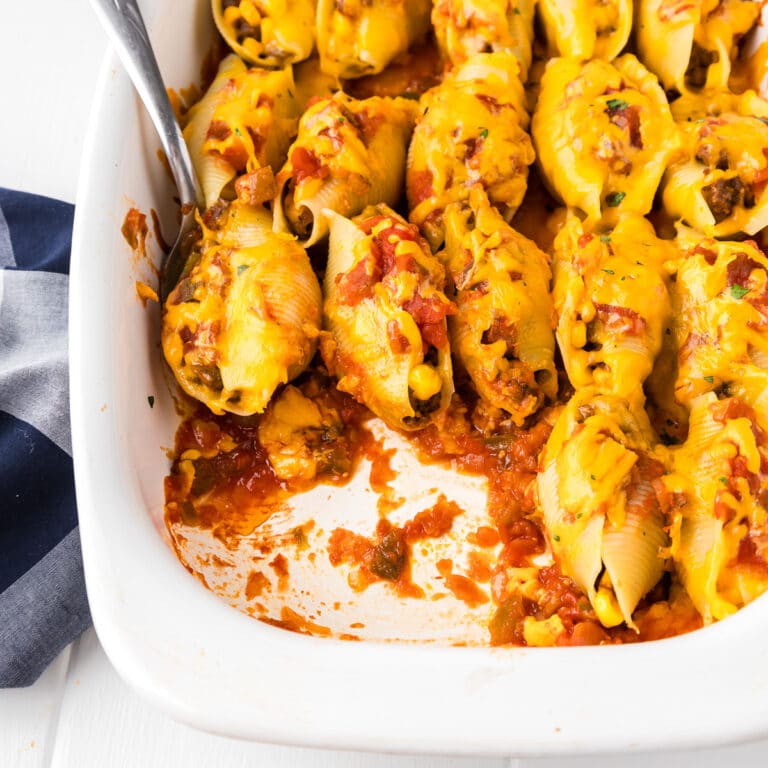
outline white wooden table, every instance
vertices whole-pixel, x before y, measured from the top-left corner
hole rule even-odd
[[[541,760],[425,758],[320,751],[244,743],[202,733],[176,723],[143,702],[116,676],[92,629],[62,653],[35,685],[28,689],[0,691],[0,768],[37,768],[45,765],[60,768],[176,768],[260,766],[305,766],[315,768],[451,768],[519,766],[527,768],[584,768],[677,766],[703,768],[725,765],[744,768],[768,766],[768,741],[703,752]],[[3,105],[0,115],[0,185],[42,194],[74,202],[81,149],[93,90],[107,44],[85,0],[38,0],[35,4],[3,0],[0,9],[0,65]],[[738,649],[734,649],[734,663],[738,663]]]

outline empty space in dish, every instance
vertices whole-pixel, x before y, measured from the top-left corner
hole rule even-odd
[[[468,572],[470,559],[480,557],[492,566],[501,545],[485,547],[470,543],[479,527],[489,525],[485,478],[459,473],[448,464],[423,464],[401,437],[375,420],[368,423],[386,451],[394,449],[390,466],[397,476],[383,493],[372,490],[370,480],[371,462],[364,458],[348,485],[338,486],[318,485],[309,491],[292,497],[249,533],[194,528],[179,522],[169,524],[174,544],[184,564],[213,591],[239,610],[293,630],[348,639],[420,641],[475,645],[487,643],[487,624],[492,612],[488,583],[450,578]],[[384,495],[398,506],[386,514],[389,522],[398,527],[443,500],[457,504],[461,511],[453,519],[449,532],[439,538],[423,538],[410,545],[410,577],[405,585],[379,579],[366,586],[359,584],[359,564],[344,562],[334,566],[330,558],[332,532],[343,529],[372,538],[380,517],[377,508]],[[452,571],[447,580],[436,565],[443,560],[442,569]]]

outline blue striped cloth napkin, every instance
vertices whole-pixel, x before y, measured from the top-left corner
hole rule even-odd
[[[30,685],[65,646],[92,623],[85,593],[77,520],[71,454],[68,391],[67,324],[69,258],[74,206],[47,198],[0,189],[0,688]]]

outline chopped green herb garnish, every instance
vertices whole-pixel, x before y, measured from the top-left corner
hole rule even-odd
[[[560,536],[558,535],[554,535],[553,538],[555,542],[560,542]]]
[[[596,480],[596,475],[594,474],[590,474],[590,479],[594,481]]]
[[[706,382],[711,384],[714,383],[714,377],[712,376],[704,376],[703,378]]]
[[[513,10],[513,13],[516,15],[520,15],[521,12],[520,12],[519,8],[515,7]]]
[[[611,269],[604,268],[600,271],[602,271],[610,275],[615,275],[615,271]]]
[[[248,269],[250,265],[244,264],[239,264],[237,268],[237,274],[239,277],[242,273]]]
[[[484,139],[488,137],[489,132],[488,129],[484,127],[480,129],[480,134],[479,132],[480,137]]]
[[[606,243],[610,243],[611,239],[610,235],[602,234],[604,235],[600,235],[600,238],[601,242]]]
[[[609,194],[606,198],[606,202],[609,207],[618,207],[626,195],[626,193],[622,191],[617,191]]]
[[[155,398],[153,395],[149,395],[147,398],[150,408],[154,408]]]
[[[726,477],[725,476],[721,476],[720,478],[719,476],[719,482],[720,482],[724,485],[728,485],[728,481]]]
[[[582,512],[578,512],[576,515],[576,519],[580,519],[583,515],[583,513]]]
[[[739,285],[731,285],[731,295],[736,299],[740,299],[744,297],[748,293],[750,289],[743,287]]]
[[[237,127],[236,126],[234,131],[237,136],[242,136],[242,134],[239,128]]]
[[[610,98],[606,103],[607,107],[611,110],[622,110],[626,109],[629,105],[625,100],[614,98]]]

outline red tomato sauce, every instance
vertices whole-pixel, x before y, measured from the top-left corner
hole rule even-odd
[[[669,593],[669,584],[661,583],[636,609],[634,617],[639,633],[625,627],[602,628],[585,594],[554,563],[547,566],[547,546],[542,522],[536,514],[533,495],[540,453],[549,435],[557,411],[547,408],[523,428],[502,424],[489,433],[485,417],[469,397],[456,396],[440,428],[433,424],[419,432],[403,434],[422,461],[448,463],[459,472],[486,477],[488,484],[487,509],[489,522],[466,536],[475,547],[459,573],[452,559],[441,557],[434,564],[447,592],[473,609],[489,604],[488,640],[491,645],[524,644],[526,618],[542,621],[556,616],[564,627],[556,642],[562,645],[635,642],[680,634],[701,626],[701,618],[686,595]],[[412,579],[413,548],[420,543],[451,535],[455,519],[464,513],[460,506],[444,496],[402,524],[394,525],[385,515],[400,502],[390,497],[396,473],[392,466],[393,455],[363,425],[370,414],[349,397],[337,391],[329,379],[310,375],[302,389],[314,398],[330,398],[341,415],[346,428],[336,449],[344,459],[337,466],[309,483],[293,484],[280,480],[270,466],[267,453],[258,440],[258,417],[213,416],[201,407],[183,422],[177,433],[174,466],[166,481],[167,523],[205,529],[232,547],[287,502],[292,494],[318,483],[346,484],[364,457],[371,462],[370,484],[388,503],[379,506],[379,518],[371,533],[340,528],[331,530],[326,554],[332,566],[344,569],[350,589],[360,592],[377,582],[387,584],[399,598],[426,599],[425,590]],[[284,607],[279,620],[267,619],[268,623],[294,631],[324,636],[331,630]],[[515,569],[531,569],[537,599],[528,599],[510,585]],[[265,565],[277,578],[277,591],[287,588],[289,562],[278,550]],[[267,587],[268,579],[261,570],[254,570],[247,579],[244,592],[248,601],[255,601]],[[739,554],[740,567],[753,568],[761,561],[746,542]],[[298,554],[313,520],[289,534]],[[745,409],[731,404],[729,418]]]

